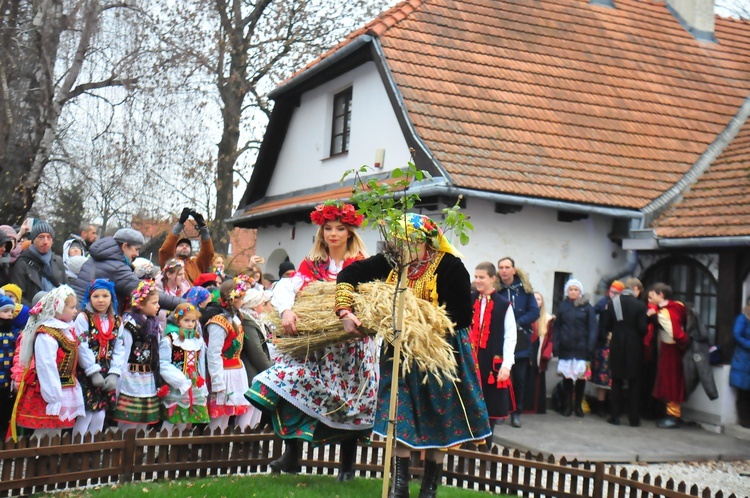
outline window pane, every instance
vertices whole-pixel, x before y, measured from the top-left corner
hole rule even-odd
[[[346,107],[346,99],[341,96],[337,98],[336,97],[334,104],[334,115],[337,116],[341,116],[344,114]]]
[[[332,154],[336,154],[342,152],[343,136],[340,135],[333,138]]]
[[[343,117],[339,117],[334,120],[333,127],[333,131],[334,135],[339,135],[343,133],[344,131],[344,119]]]

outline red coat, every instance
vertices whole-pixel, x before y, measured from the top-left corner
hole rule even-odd
[[[688,337],[684,330],[687,315],[685,306],[680,301],[668,301],[666,305],[660,308],[667,310],[672,327],[672,333],[675,343],[671,344],[663,341],[661,335],[663,328],[659,323],[657,314],[649,318],[654,325],[654,336],[659,339],[658,350],[657,371],[653,394],[655,398],[668,402],[681,403],[685,400],[685,378],[682,364],[682,360],[688,341]]]

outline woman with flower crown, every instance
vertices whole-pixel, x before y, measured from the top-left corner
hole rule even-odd
[[[274,472],[299,472],[300,439],[317,444],[341,441],[341,466],[338,481],[347,481],[353,478],[353,469],[358,439],[368,440],[375,414],[375,400],[378,384],[377,352],[375,342],[367,336],[357,340],[329,347],[306,358],[296,358],[286,354],[277,357],[275,365],[257,375],[248,396],[254,404],[272,412],[273,429],[286,441],[286,447],[282,457],[269,464]],[[274,289],[272,303],[282,317],[282,326],[287,334],[296,333],[296,323],[300,318],[292,310],[296,294],[312,281],[334,281],[342,269],[367,256],[364,244],[356,231],[364,219],[351,204],[329,201],[318,206],[311,214],[311,220],[318,228],[312,249],[292,277],[281,279]]]
[[[441,229],[427,216],[407,212],[397,233],[390,234],[393,248],[402,248],[402,259],[409,264],[407,271],[407,285],[417,297],[444,308],[455,325],[455,334],[446,337],[453,348],[457,365],[458,382],[441,382],[433,376],[426,377],[413,363],[398,374],[398,403],[395,433],[397,442],[392,494],[394,498],[409,498],[409,458],[411,450],[425,450],[425,468],[419,496],[423,498],[435,497],[441,478],[443,454],[440,450],[472,441],[481,442],[491,435],[486,405],[478,379],[476,366],[468,332],[473,318],[470,277],[461,260],[461,255],[443,234]],[[348,266],[338,275],[335,311],[347,331],[355,335],[360,322],[356,316],[351,294],[360,283],[381,280],[397,285],[399,276],[387,254],[379,254]],[[373,432],[383,437],[387,436],[394,347],[386,345],[380,357],[381,386],[377,398],[377,410]]]

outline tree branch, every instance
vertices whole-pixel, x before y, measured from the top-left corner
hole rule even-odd
[[[127,87],[136,84],[140,78],[131,78],[119,79],[113,76],[105,80],[85,83],[78,85],[67,94],[66,98],[61,100],[60,103],[64,104],[82,94],[95,89],[119,86]]]

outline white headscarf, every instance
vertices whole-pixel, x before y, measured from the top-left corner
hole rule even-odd
[[[62,285],[44,295],[32,308],[29,313],[29,318],[25,327],[22,333],[23,337],[19,360],[21,365],[24,369],[28,367],[33,354],[36,331],[40,325],[53,318],[64,310],[67,299],[71,296],[75,296],[73,289],[67,285]]]

